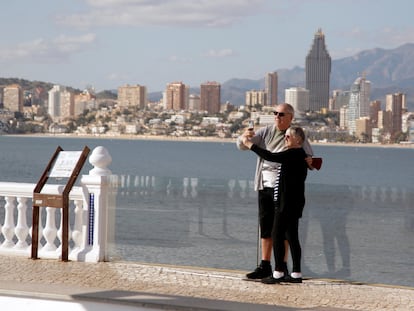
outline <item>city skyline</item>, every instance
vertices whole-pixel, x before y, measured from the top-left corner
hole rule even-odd
[[[296,67],[304,67],[306,55],[311,46],[314,33],[320,28],[325,32],[327,49],[333,60],[354,55],[360,51],[379,47],[389,49],[414,41],[414,26],[410,24],[410,13],[414,5],[410,0],[385,1],[328,1],[324,0],[292,1],[271,0],[237,1],[184,1],[172,0],[167,2],[151,1],[113,0],[101,1],[93,0],[59,1],[45,0],[40,3],[30,2],[21,5],[19,1],[11,2],[4,8],[0,24],[5,31],[0,44],[0,77],[43,81],[83,89],[90,84],[98,91],[113,89],[126,84],[147,86],[149,93],[165,90],[167,84],[173,81],[181,81],[192,88],[208,81],[216,81],[222,83],[232,78],[261,79],[269,72]],[[395,12],[395,18],[389,18],[390,12]]]

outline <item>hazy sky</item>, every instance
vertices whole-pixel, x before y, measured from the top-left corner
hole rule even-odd
[[[91,84],[98,91],[113,89],[125,84],[138,84],[147,86],[149,92],[164,90],[167,83],[177,81],[196,87],[207,81],[216,81],[222,83],[232,78],[260,79],[267,72],[297,66],[304,67],[305,58],[318,28],[323,30],[329,53],[333,59],[354,55],[359,51],[379,47],[387,49],[396,48],[402,44],[414,42],[414,1],[409,0],[193,0],[14,0],[2,5],[0,12],[0,24],[2,31],[0,42],[0,77],[8,78],[12,77],[49,82],[82,89]]]

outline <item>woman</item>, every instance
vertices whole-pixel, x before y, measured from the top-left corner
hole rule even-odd
[[[302,216],[302,212],[305,204],[305,182],[307,175],[308,163],[304,160],[308,157],[302,146],[305,139],[304,131],[299,127],[290,127],[286,132],[285,137],[286,151],[275,153],[269,151],[261,148],[251,142],[247,137],[243,139],[244,145],[261,157],[266,160],[280,163],[279,182],[275,189],[274,197],[275,211],[273,230],[272,234],[275,262],[275,270],[272,276],[262,279],[262,283],[273,284],[285,281],[300,283],[302,282],[301,266],[301,248],[299,240],[299,220]],[[284,242],[285,238],[288,240],[291,250],[293,266],[291,276],[284,275],[284,271],[285,265],[284,261],[285,247]]]

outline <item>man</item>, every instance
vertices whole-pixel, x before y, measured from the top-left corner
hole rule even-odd
[[[258,193],[259,224],[260,228],[261,248],[261,261],[258,267],[252,272],[245,275],[249,279],[263,279],[272,276],[271,258],[273,241],[271,237],[272,233],[274,217],[274,191],[278,183],[278,174],[280,170],[280,164],[275,162],[270,162],[258,157],[257,162],[254,183],[254,188]],[[283,103],[276,106],[274,113],[275,117],[275,123],[261,128],[255,132],[251,129],[247,129],[242,135],[238,137],[236,144],[239,150],[250,150],[243,143],[243,137],[250,137],[250,141],[256,145],[271,152],[278,152],[286,150],[285,141],[285,132],[291,125],[294,115],[294,108],[287,103]],[[312,156],[313,152],[307,140],[306,140],[303,147],[308,156]],[[285,265],[287,261],[288,248],[285,244],[286,253],[285,256]],[[285,275],[289,275],[285,266]]]

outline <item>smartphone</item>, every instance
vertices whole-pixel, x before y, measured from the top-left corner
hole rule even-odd
[[[248,126],[248,130],[253,130],[254,128],[254,121],[252,120],[250,120]]]

